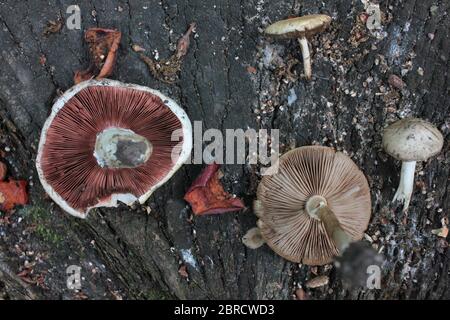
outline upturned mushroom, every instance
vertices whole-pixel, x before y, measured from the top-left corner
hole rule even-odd
[[[158,91],[142,86],[123,83],[107,79],[83,81],[64,93],[54,104],[50,115],[42,129],[36,164],[40,180],[46,192],[60,207],[70,214],[84,219],[91,208],[98,207],[108,207],[117,206],[119,201],[129,205],[137,201],[144,203],[157,188],[166,182],[189,157],[192,146],[192,132],[190,120],[183,109],[172,100]],[[172,138],[175,133],[177,139]]]
[[[263,239],[276,253],[290,261],[312,265],[321,265],[331,262],[334,256],[338,255],[353,241],[360,240],[368,225],[371,212],[371,201],[368,183],[364,175],[350,158],[341,152],[335,152],[332,148],[317,146],[307,146],[292,150],[280,157],[278,171],[275,175],[264,176],[258,188],[257,195],[254,205],[254,212],[259,218],[258,225]]]
[[[443,137],[439,130],[432,124],[424,120],[416,118],[405,118],[394,123],[385,128],[383,133],[382,144],[385,151],[394,158],[402,161],[400,180],[399,185],[392,201],[399,201],[403,203],[403,211],[407,212],[413,190],[416,161],[425,161],[440,152],[443,146]]]
[[[265,34],[273,38],[280,39],[298,39],[302,52],[305,76],[308,81],[312,78],[311,62],[308,39],[316,34],[325,30],[330,24],[332,19],[330,16],[322,14],[314,14],[300,17],[285,19],[272,24],[265,29]]]

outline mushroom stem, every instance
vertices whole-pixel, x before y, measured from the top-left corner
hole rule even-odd
[[[321,202],[316,214],[319,219],[323,222],[327,233],[333,240],[339,251],[341,253],[347,248],[352,241],[350,237],[342,228],[336,216],[332,210],[330,210],[328,206],[323,202]]]
[[[304,36],[298,39],[301,48],[303,60],[304,70],[305,76],[307,80],[310,80],[312,76],[311,61],[309,49],[308,40]]]
[[[403,207],[403,212],[406,212],[408,209],[413,189],[416,161],[403,161],[401,171],[400,182],[397,190],[394,196],[393,201],[398,201],[403,202],[404,206]]]

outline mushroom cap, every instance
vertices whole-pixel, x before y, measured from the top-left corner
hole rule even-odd
[[[292,18],[278,21],[268,26],[265,30],[265,34],[272,37],[277,38],[281,38],[286,39],[304,37],[310,37],[326,29],[331,22],[332,18],[330,16],[321,14],[315,14]]]
[[[249,229],[244,236],[243,235],[242,241],[244,245],[251,249],[256,249],[262,246],[265,242],[261,235],[261,233],[258,227],[254,227],[254,228]]]
[[[261,233],[267,244],[278,254],[288,260],[309,265],[321,265],[331,262],[334,256],[339,253],[332,239],[328,236],[323,222],[309,215],[305,207],[308,199],[314,196],[321,196],[326,199],[328,207],[333,211],[345,232],[354,240],[360,240],[368,225],[371,213],[371,203],[369,186],[364,175],[350,158],[341,152],[335,152],[332,148],[317,146],[307,146],[294,149],[281,156],[279,160],[279,169],[276,174],[269,176],[264,176],[258,187],[256,205]]]
[[[97,207],[115,207],[119,201],[129,205],[137,201],[143,204],[156,189],[167,181],[189,157],[192,146],[192,130],[189,118],[181,107],[160,92],[146,87],[107,79],[84,81],[66,91],[54,104],[50,115],[46,121],[42,130],[36,163],[39,178],[46,192],[66,212],[77,217],[85,218],[90,209]],[[104,154],[117,156],[126,166],[107,166],[99,160],[97,142],[104,136]],[[116,134],[122,135],[120,139],[116,139]],[[128,158],[136,154],[139,158]],[[143,150],[150,153],[142,154]]]
[[[424,161],[440,152],[443,146],[443,136],[437,128],[432,124],[424,120],[416,118],[405,118],[394,123],[385,128],[383,133],[382,144],[385,151],[397,160],[406,161]]]

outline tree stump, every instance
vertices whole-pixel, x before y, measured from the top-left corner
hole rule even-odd
[[[370,32],[363,22],[364,5],[359,1],[234,1],[182,0],[146,1],[77,1],[81,11],[81,30],[69,30],[65,24],[69,1],[8,1],[0,3],[0,86],[1,148],[11,177],[29,180],[30,204],[3,216],[0,225],[0,262],[10,273],[0,272],[0,298],[99,299],[124,298],[154,299],[167,298],[192,299],[291,299],[300,284],[311,299],[449,299],[449,263],[448,240],[433,234],[431,230],[439,228],[449,209],[449,105],[450,25],[449,2],[396,0],[381,4],[382,29]],[[40,131],[58,93],[72,87],[74,71],[86,68],[89,57],[83,39],[84,30],[96,26],[121,30],[122,38],[113,79],[158,89],[178,102],[186,111],[192,121],[201,121],[204,129],[279,129],[282,153],[296,146],[320,144],[345,152],[358,164],[369,180],[372,199],[372,215],[367,234],[386,260],[382,268],[381,289],[348,290],[344,287],[332,266],[312,267],[291,263],[274,254],[267,246],[251,251],[242,244],[241,237],[257,222],[251,207],[260,178],[259,167],[252,165],[223,165],[225,189],[243,199],[248,208],[240,212],[192,218],[191,208],[183,200],[184,193],[201,170],[202,165],[185,165],[142,206],[93,210],[85,221],[66,215],[47,197],[39,182],[34,163]],[[418,166],[416,173],[416,184],[408,215],[401,213],[401,207],[390,204],[399,180],[400,164],[381,149],[381,135],[383,127],[405,116],[416,116],[435,123],[446,139],[442,153]],[[271,41],[261,33],[267,24],[286,17],[324,12],[334,18],[327,31],[311,39],[313,79],[310,83],[302,79],[303,65],[297,41]],[[168,85],[152,77],[147,67],[131,47],[135,44],[145,48],[148,56],[170,57],[177,41],[192,21],[197,27],[177,82]],[[78,292],[68,289],[66,269],[69,265],[81,266],[82,286]],[[317,275],[329,275],[329,285],[307,290],[304,283]],[[390,85],[388,79],[392,74],[402,78],[405,87]],[[44,34],[47,23],[62,23],[61,30]],[[186,266],[187,278],[179,269]]]

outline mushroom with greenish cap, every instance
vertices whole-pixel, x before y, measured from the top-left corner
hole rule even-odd
[[[405,213],[409,206],[413,188],[416,161],[425,161],[440,152],[443,146],[443,137],[439,130],[432,124],[421,119],[415,118],[405,118],[394,123],[385,128],[383,133],[382,144],[385,151],[390,155],[398,160],[402,161],[400,181],[398,188],[394,196],[393,201],[399,201],[404,203],[403,210]]]
[[[265,34],[271,37],[281,39],[290,39],[297,38],[300,44],[302,52],[304,67],[305,79],[310,80],[312,75],[311,66],[311,61],[307,37],[308,38],[316,34],[325,30],[330,24],[332,19],[330,16],[321,14],[313,14],[279,21],[272,24],[265,29]]]

